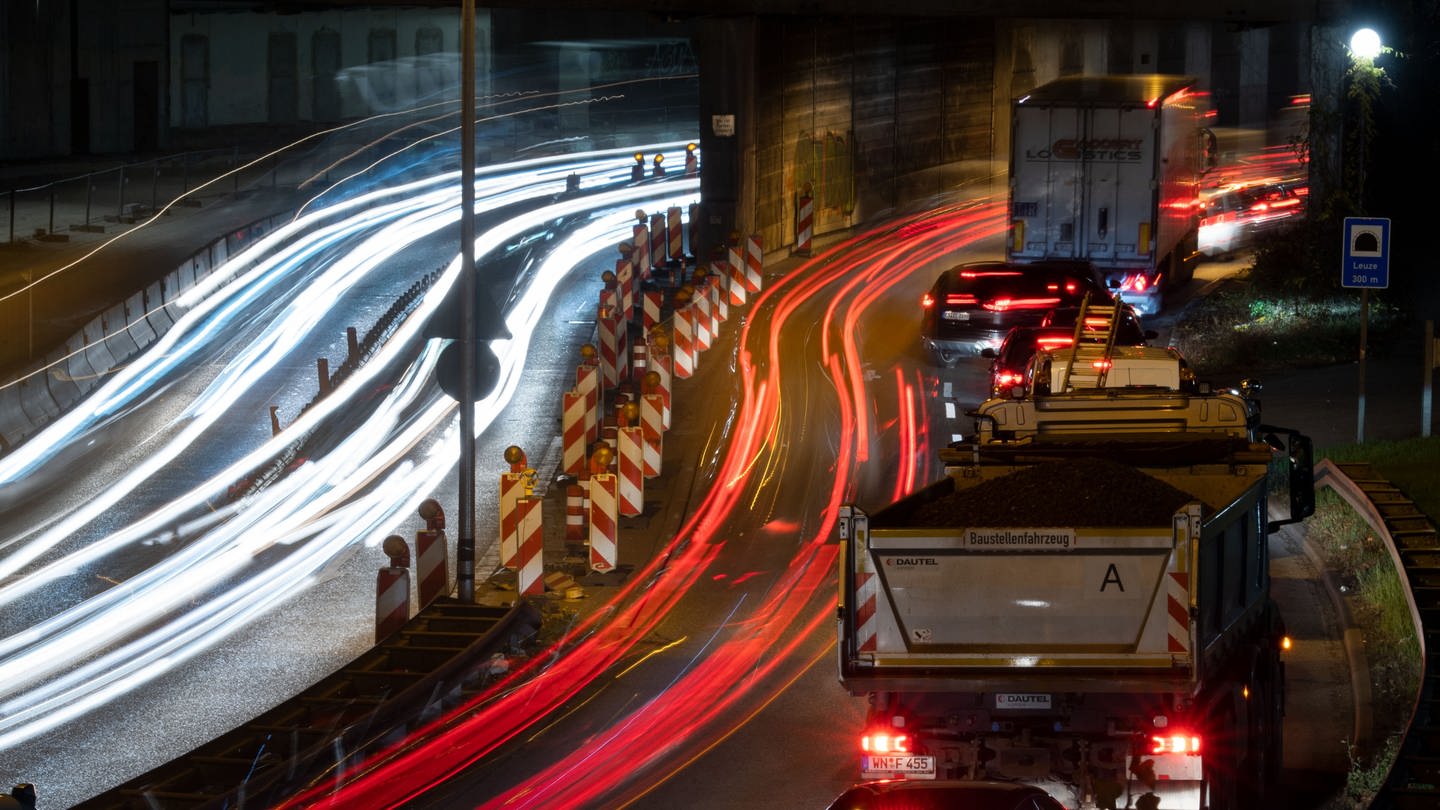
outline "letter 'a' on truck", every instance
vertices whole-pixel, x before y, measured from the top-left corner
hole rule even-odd
[[[1148,75],[1064,77],[1037,87],[1012,105],[1010,168],[1010,220],[1006,259],[1015,262],[1063,259],[1090,260],[1122,298],[1142,314],[1158,313],[1167,289],[1189,282],[1198,259],[1201,177],[1214,163],[1208,129],[1208,94],[1199,91],[1192,77],[1155,74]]]
[[[1013,779],[1041,786],[1070,808],[1159,807],[1219,810],[1268,807],[1265,791],[1277,783],[1283,750],[1285,626],[1270,593],[1267,534],[1314,512],[1311,441],[1295,431],[1263,425],[1252,392],[1214,391],[1205,383],[1184,384],[1178,356],[1083,346],[1042,353],[1037,362],[1052,368],[1104,369],[1040,391],[1017,388],[1011,396],[989,399],[973,411],[975,434],[940,451],[947,473],[943,479],[871,512],[850,504],[840,510],[839,680],[851,695],[869,699],[859,745],[860,779]],[[1165,361],[1177,366],[1168,374],[1155,373]]]

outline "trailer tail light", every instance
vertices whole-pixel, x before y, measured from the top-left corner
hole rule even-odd
[[[1162,734],[1155,734],[1151,736],[1151,746],[1150,755],[1175,754],[1199,755],[1201,750],[1201,738],[1197,735],[1179,731]]]
[[[906,754],[911,753],[911,739],[907,734],[884,730],[880,730],[861,736],[861,750],[868,754]]]
[[[1152,284],[1143,273],[1138,273],[1126,276],[1122,279],[1118,289],[1122,292],[1142,293]]]

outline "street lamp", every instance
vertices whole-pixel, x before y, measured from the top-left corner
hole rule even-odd
[[[1351,63],[1349,70],[1350,84],[1348,95],[1354,99],[1358,107],[1355,133],[1359,152],[1356,167],[1356,190],[1355,205],[1362,213],[1365,206],[1364,192],[1368,144],[1374,126],[1372,109],[1374,100],[1378,96],[1380,71],[1373,62],[1384,50],[1379,34],[1371,28],[1360,28],[1352,34],[1349,44]],[[1356,443],[1364,443],[1366,384],[1366,362],[1368,335],[1368,286],[1361,289],[1360,315],[1360,342],[1358,356],[1358,395]]]
[[[1350,40],[1350,49],[1353,56],[1358,59],[1370,61],[1379,56],[1382,51],[1381,39],[1378,33],[1369,28],[1362,28],[1354,32]]]

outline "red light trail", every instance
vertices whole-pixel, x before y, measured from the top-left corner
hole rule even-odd
[[[573,808],[630,803],[657,786],[754,714],[747,707],[768,702],[815,662],[806,648],[833,626],[837,554],[830,532],[840,504],[854,495],[855,477],[875,444],[860,343],[864,315],[896,285],[940,256],[1002,233],[1006,223],[1002,204],[941,209],[876,228],[839,243],[777,280],[755,300],[738,337],[736,367],[739,390],[730,424],[736,426],[709,492],[667,546],[603,607],[591,613],[560,640],[465,705],[355,769],[288,801],[279,807],[396,807],[413,800],[512,741],[603,678],[620,679],[625,660],[699,581],[728,583],[739,599],[677,679],[600,733],[589,733],[570,755],[500,795],[476,802],[485,808]],[[786,425],[813,427],[818,402],[782,403],[783,381],[803,380],[818,360],[833,388],[838,424],[829,488],[823,497],[809,493],[776,502],[795,509],[820,510],[820,519],[770,518],[752,509],[763,487],[784,483],[776,474],[790,445],[779,434]],[[915,386],[897,371],[899,469],[895,475],[896,492],[911,491],[924,456],[924,417]],[[732,570],[721,565],[721,551],[744,530],[755,530],[747,542],[796,544],[783,572],[759,571],[753,561]],[[798,357],[799,333],[815,329],[816,301],[827,302],[819,326],[819,357]],[[755,599],[737,587],[763,573],[775,580]]]

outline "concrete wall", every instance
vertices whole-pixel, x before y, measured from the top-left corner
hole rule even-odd
[[[337,121],[408,108],[434,100],[458,97],[460,40],[459,14],[443,9],[365,9],[346,12],[315,12],[287,15],[263,15],[239,12],[177,15],[170,18],[169,64],[170,127],[185,128],[302,121]],[[492,53],[489,13],[476,11],[477,94],[488,95]]]

